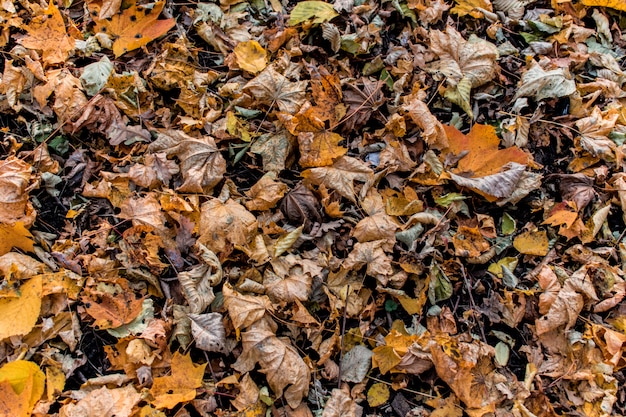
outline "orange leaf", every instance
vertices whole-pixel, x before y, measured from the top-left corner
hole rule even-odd
[[[97,303],[87,297],[83,297],[82,301],[85,305],[87,313],[95,319],[94,325],[102,329],[107,329],[116,328],[133,321],[140,313],[142,309],[143,298],[136,299],[132,292],[127,290],[117,294],[103,293],[101,296],[101,303]]]
[[[39,50],[43,51],[42,59],[47,65],[51,65],[63,63],[69,56],[70,51],[74,50],[74,40],[67,34],[64,21],[59,10],[51,0],[47,9],[43,10],[42,14],[33,18],[29,25],[24,28],[29,34],[18,42],[26,48]]]
[[[31,415],[34,406],[44,392],[45,378],[43,373],[35,363],[23,360],[17,360],[8,363],[0,368],[0,415],[4,416],[21,417],[27,417]]]
[[[459,161],[457,167],[453,172],[460,175],[465,174],[475,178],[499,173],[504,165],[513,162],[523,165],[527,165],[532,161],[531,156],[519,148],[515,146],[504,149],[499,149],[500,140],[496,134],[495,128],[489,125],[475,124],[466,136],[453,126],[443,126],[448,138],[449,146],[444,151],[444,155],[452,157],[466,154]]]
[[[175,19],[157,20],[165,4],[165,1],[157,1],[152,8],[134,5],[120,13],[116,14],[109,20],[97,20],[94,29],[95,32],[101,32],[111,37],[114,42],[112,48],[116,58],[129,51],[139,48],[146,45],[153,40],[167,33],[175,24]]]
[[[173,408],[179,403],[193,400],[196,395],[196,389],[201,387],[206,364],[199,365],[195,365],[188,354],[184,356],[176,352],[172,358],[171,364],[172,374],[167,376],[154,378],[154,382],[150,391],[154,399],[151,403],[157,408]]]
[[[32,252],[33,250],[33,245],[32,236],[28,230],[24,226],[23,222],[16,222],[14,225],[0,224],[0,255],[4,255],[10,251],[12,247],[18,248],[22,250]]]

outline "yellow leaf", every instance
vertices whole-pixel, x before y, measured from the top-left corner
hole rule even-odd
[[[171,364],[172,374],[167,376],[154,378],[154,382],[150,392],[154,398],[151,404],[158,408],[173,408],[179,403],[193,400],[196,395],[196,389],[201,387],[206,364],[199,365],[195,365],[188,354],[184,356],[176,352],[172,358]]]
[[[14,247],[26,251],[33,252],[33,245],[32,236],[28,230],[24,226],[23,222],[17,222],[13,225],[5,224],[0,224],[0,255],[3,255],[7,253]]]
[[[57,366],[50,366],[46,368],[46,393],[48,401],[52,401],[64,390],[66,379],[65,374],[61,368]]]
[[[44,391],[45,378],[43,373],[35,363],[29,361],[17,360],[6,364],[0,368],[0,415],[16,417],[29,417],[35,404],[40,398]]]
[[[264,48],[255,40],[251,40],[249,41],[241,42],[234,48],[234,52],[237,63],[241,69],[254,74],[258,73],[267,67],[267,54]]]
[[[294,26],[306,21],[311,20],[312,23],[322,23],[330,20],[339,15],[334,9],[333,5],[322,1],[303,1],[298,3],[291,12],[288,24]]]
[[[367,401],[371,407],[377,407],[386,403],[389,399],[390,393],[389,389],[387,385],[383,383],[375,383],[369,388],[367,396]]]
[[[35,276],[23,284],[20,288],[19,292],[20,296],[16,298],[6,298],[0,299],[0,340],[11,336],[28,334],[32,329],[38,320],[41,307],[42,281],[41,276]]]
[[[586,6],[594,6],[607,7],[612,8],[617,10],[626,11],[626,3],[622,0],[582,0],[582,4]]]
[[[483,18],[485,15],[476,8],[480,8],[489,11],[493,11],[492,3],[488,0],[455,0],[456,4],[455,7],[450,10],[451,13],[455,13],[460,17],[464,16],[469,15],[475,18]]]
[[[545,256],[548,252],[548,239],[545,231],[526,231],[516,237],[513,242],[514,247],[522,254],[540,256]]]

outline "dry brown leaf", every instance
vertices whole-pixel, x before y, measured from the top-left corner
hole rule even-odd
[[[123,219],[131,220],[133,225],[136,226],[146,225],[151,227],[155,230],[160,230],[164,228],[166,220],[165,216],[161,209],[160,205],[154,194],[149,194],[142,198],[130,198],[123,203],[121,207],[121,211],[118,216]]]
[[[270,262],[274,271],[266,268],[263,280],[263,284],[269,297],[275,302],[292,302],[296,300],[306,301],[310,293],[313,277],[321,275],[323,269],[313,261],[300,258],[292,254],[274,259]]]
[[[213,139],[209,136],[195,138],[177,130],[168,130],[159,134],[155,142],[149,145],[148,152],[152,153],[165,152],[168,157],[176,156],[180,162],[180,168],[184,181],[176,190],[183,192],[209,193],[222,179],[226,169],[226,162],[220,153]]]
[[[286,77],[275,70],[273,65],[270,65],[256,77],[245,85],[243,90],[247,92],[258,101],[266,105],[271,109],[276,109],[276,106],[280,111],[295,115],[306,99],[306,89],[309,82],[305,81],[290,82]]]
[[[383,248],[389,243],[385,240],[371,241],[373,242],[357,243],[354,245],[353,249],[343,263],[343,267],[349,270],[353,269],[357,270],[367,265],[366,274],[375,277],[384,287],[389,278],[393,273],[391,262],[391,258],[385,252]]]
[[[241,294],[233,290],[229,283],[223,286],[224,304],[227,310],[235,328],[240,329],[244,329],[249,327],[257,321],[264,317],[266,313],[274,311],[273,305],[267,296],[254,296]]]
[[[356,203],[356,197],[354,189],[354,181],[367,182],[373,179],[373,171],[366,164],[355,158],[345,156],[340,158],[332,165],[328,167],[322,167],[309,169],[302,172],[302,176],[309,182],[315,185],[323,185],[338,192],[342,196]]]
[[[83,398],[75,404],[71,403],[64,406],[61,410],[61,415],[69,417],[129,417],[133,414],[134,408],[141,400],[141,396],[132,385],[128,385],[122,388],[110,388],[104,387],[91,391]]]
[[[226,346],[225,329],[222,321],[223,319],[221,314],[217,313],[209,313],[205,314],[187,314],[191,321],[191,332],[195,340],[196,347],[205,351],[226,353]]]
[[[19,159],[12,156],[4,160],[0,161],[0,223],[13,225],[17,222],[21,222],[27,229],[32,225],[37,214],[29,200],[28,192],[34,187],[32,173],[32,166]]]
[[[251,325],[248,330],[242,333],[242,341],[243,351],[233,367],[240,372],[250,372],[258,362],[261,368],[260,372],[265,374],[270,387],[277,397],[283,396],[288,405],[293,408],[297,408],[309,392],[310,371],[296,349],[275,336],[274,332],[265,320],[260,320]]]
[[[257,181],[246,194],[252,199],[245,203],[247,209],[253,211],[262,211],[271,209],[275,207],[279,200],[283,198],[288,189],[287,185],[282,182],[276,180],[276,175],[274,171],[266,174]]]
[[[213,287],[221,283],[223,272],[221,264],[214,252],[198,242],[194,247],[197,257],[201,263],[189,271],[179,272],[178,277],[183,294],[189,305],[190,313],[199,314],[205,311],[213,301],[215,297]]]
[[[199,237],[198,241],[203,244],[213,252],[218,253],[225,251],[228,244],[239,246],[245,245],[251,241],[256,234],[258,224],[255,216],[248,211],[244,206],[233,200],[229,199],[224,202],[216,198],[214,198],[201,205],[201,214],[199,228]]]
[[[331,395],[323,410],[322,417],[361,417],[363,411],[361,407],[353,400],[350,397],[346,392],[341,389],[336,388],[332,390]]]

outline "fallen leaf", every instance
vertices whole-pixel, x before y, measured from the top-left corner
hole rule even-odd
[[[158,20],[158,18],[165,5],[165,1],[158,1],[150,7],[135,4],[119,13],[114,15],[109,19],[99,19],[95,20],[94,32],[103,34],[110,37],[113,42],[112,47],[115,57],[118,57],[128,52],[146,45],[157,38],[167,33],[175,24],[175,18]]]
[[[242,69],[253,74],[255,74],[263,70],[267,65],[267,53],[259,43],[254,40],[249,40],[251,41],[240,42],[234,49],[237,65]]]
[[[133,225],[136,226],[146,225],[151,227],[155,230],[160,230],[165,226],[166,219],[159,203],[154,194],[149,194],[141,198],[130,198],[125,201],[120,208],[121,210],[119,217],[123,219],[131,220]]]
[[[332,390],[331,395],[324,408],[322,415],[322,417],[360,417],[362,414],[362,409],[355,401],[351,399],[349,395],[341,389],[336,388]]]
[[[305,81],[290,82],[286,77],[275,70],[273,64],[265,68],[260,74],[250,81],[244,86],[243,90],[248,92],[253,97],[260,102],[266,105],[271,109],[277,106],[280,111],[290,114],[295,114],[303,104],[306,98],[306,88],[309,82]]]
[[[460,17],[468,15],[479,19],[484,17],[484,15],[478,8],[493,12],[493,6],[489,0],[455,0],[456,5],[449,11],[456,14]]]
[[[13,248],[17,248],[25,251],[32,252],[34,248],[33,244],[34,244],[31,233],[25,228],[23,222],[17,222],[12,225],[0,223],[0,256],[6,254]]]
[[[356,203],[356,197],[354,189],[354,181],[367,182],[373,178],[373,171],[366,164],[355,158],[344,156],[335,161],[331,166],[325,167],[314,168],[303,171],[301,175],[309,182],[315,185],[323,185],[330,189],[336,190],[342,196]]]
[[[23,360],[16,360],[4,364],[0,369],[0,414],[13,417],[29,417],[31,414],[35,405],[44,393],[45,377],[43,373],[35,363]]]
[[[209,313],[205,314],[190,314],[188,315],[191,320],[191,331],[195,341],[196,347],[205,351],[212,352],[219,352],[226,353],[226,345],[225,330],[222,321],[222,315],[218,313]]]
[[[498,51],[495,45],[473,35],[467,40],[457,31],[449,25],[445,32],[435,30],[430,33],[431,49],[440,59],[428,65],[428,71],[435,74],[443,74],[448,86],[445,92],[445,97],[461,107],[471,118],[473,114],[469,101],[471,89],[478,87],[492,80],[498,67],[496,61],[499,55]]]
[[[88,314],[95,319],[94,326],[100,329],[113,329],[132,322],[138,316],[142,310],[143,298],[136,298],[132,292],[123,291],[120,293],[111,293],[105,292],[99,296],[100,302],[96,302],[92,299],[87,297],[83,297],[82,301]]]
[[[61,410],[62,415],[69,417],[129,417],[133,414],[135,406],[141,401],[141,396],[132,385],[128,385],[122,388],[111,388],[103,387],[90,392],[76,404],[67,404]]]
[[[74,50],[74,39],[67,34],[65,22],[59,10],[53,1],[50,1],[48,7],[42,11],[41,15],[37,16],[31,20],[30,24],[24,28],[28,34],[18,42],[23,46],[30,49],[40,50],[43,52],[42,59],[47,66],[64,63],[69,58],[70,52]]]
[[[258,224],[255,216],[250,213],[244,206],[231,199],[223,202],[216,198],[204,202],[201,207],[201,214],[199,228],[199,237],[198,241],[203,244],[213,252],[218,253],[225,251],[227,244],[242,246],[250,242],[256,234]]]
[[[390,391],[387,384],[383,383],[375,383],[369,388],[367,395],[367,401],[370,407],[378,407],[386,403],[389,399],[390,395]]]
[[[571,95],[576,91],[576,84],[568,75],[563,68],[558,68],[550,70],[544,70],[539,63],[533,61],[527,71],[523,73],[514,99],[521,97],[533,97],[537,102],[547,98],[564,97]]]
[[[276,180],[276,175],[274,171],[266,174],[257,181],[246,194],[252,199],[245,203],[247,209],[253,211],[257,210],[260,211],[272,209],[281,200],[288,189],[287,185],[281,182]]]
[[[30,332],[35,325],[39,317],[42,301],[42,276],[35,276],[23,283],[18,292],[19,296],[15,297],[8,297],[0,298],[0,339],[4,339],[11,336],[24,335]]]
[[[306,21],[310,21],[312,23],[322,23],[330,20],[339,15],[334,9],[332,4],[327,3],[323,1],[307,0],[309,1],[304,1],[298,2],[291,12],[288,24],[291,26],[297,25]]]
[[[163,408],[171,409],[180,403],[193,400],[196,396],[196,390],[202,386],[206,364],[198,365],[194,364],[189,355],[185,355],[175,352],[171,361],[171,375],[154,378],[154,382],[150,390],[150,393],[154,399],[150,403],[158,409]]]
[[[36,213],[29,199],[28,193],[32,187],[31,183],[32,175],[32,166],[13,156],[7,157],[7,159],[0,161],[0,223],[14,225],[17,221],[22,222],[24,227],[29,228],[35,220]]]
[[[544,256],[548,253],[549,248],[549,244],[546,232],[537,230],[539,231],[526,231],[515,237],[513,241],[513,245],[517,251],[525,255]]]
[[[179,272],[178,279],[180,283],[183,294],[189,305],[190,313],[199,314],[203,312],[208,308],[215,298],[213,288],[222,282],[223,272],[221,264],[215,253],[197,241],[194,247],[195,254],[201,263],[188,271]]]
[[[260,372],[265,374],[270,387],[277,397],[283,397],[291,408],[297,408],[309,392],[310,370],[298,353],[296,349],[275,336],[274,332],[264,320],[260,320],[251,325],[248,330],[242,333],[242,340],[243,352],[236,362],[233,367],[240,372],[248,372],[252,370],[257,362],[261,366]]]
[[[224,304],[236,329],[244,329],[249,327],[257,321],[264,317],[266,313],[270,313],[274,311],[273,305],[267,296],[256,296],[241,294],[233,290],[229,284],[225,284],[223,288]]]
[[[184,179],[183,184],[177,190],[181,192],[204,192],[208,193],[221,181],[226,170],[226,162],[220,153],[213,139],[209,136],[195,138],[176,130],[169,130],[159,134],[157,138],[148,148],[149,153],[165,152],[168,157],[176,156],[180,162],[180,170]]]

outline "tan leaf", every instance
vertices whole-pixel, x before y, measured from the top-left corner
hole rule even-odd
[[[215,198],[202,204],[199,228],[199,242],[205,244],[207,248],[216,253],[225,251],[228,243],[233,245],[242,246],[250,242],[256,234],[257,228],[257,222],[256,217],[249,212],[244,206],[230,199],[225,202]]]
[[[128,385],[122,388],[110,388],[104,387],[88,392],[87,395],[75,404],[67,404],[61,409],[61,414],[68,417],[129,417],[134,413],[134,408],[141,400],[141,396],[132,385]]]
[[[123,219],[131,220],[134,226],[146,225],[150,226],[156,230],[164,229],[166,220],[165,216],[161,209],[161,207],[154,194],[149,194],[142,198],[135,198],[131,197],[124,202],[121,207],[121,213],[117,216]]]
[[[366,164],[359,160],[351,157],[344,156],[338,159],[332,166],[315,168],[310,169],[303,171],[301,175],[308,181],[315,185],[323,185],[338,192],[342,196],[356,203],[356,198],[354,188],[354,181],[367,182],[373,179],[373,171]]]
[[[395,233],[400,226],[397,221],[390,216],[383,212],[379,212],[364,218],[354,227],[352,234],[359,242],[364,242],[378,240],[387,240],[390,244],[394,244],[396,240]]]
[[[374,277],[384,286],[393,272],[391,264],[391,259],[382,248],[389,243],[384,240],[371,241],[373,242],[357,243],[354,245],[353,249],[343,263],[343,267],[347,269],[359,269],[364,266],[367,266],[366,273]]]
[[[448,140],[442,124],[430,111],[426,103],[416,98],[414,98],[403,106],[402,108],[416,125],[422,130],[422,136],[431,149],[442,149],[448,147]]]
[[[304,81],[291,82],[284,76],[276,71],[271,64],[256,77],[244,86],[244,90],[257,100],[262,103],[270,107],[270,109],[277,107],[280,111],[295,115],[306,99],[306,89],[308,82]]]
[[[266,321],[262,320],[256,322],[246,331],[242,333],[242,340],[243,352],[232,367],[241,372],[248,372],[252,370],[257,362],[261,366],[260,372],[265,374],[269,385],[277,397],[283,396],[289,406],[296,409],[308,393],[311,374],[309,368],[302,359],[295,348],[275,336],[274,332]]]
[[[190,313],[199,314],[203,312],[208,308],[215,298],[213,287],[221,283],[223,272],[221,264],[215,253],[198,242],[194,247],[196,254],[201,263],[188,271],[178,273],[178,279],[180,283],[183,294],[189,305]]]
[[[612,109],[603,114],[598,107],[594,107],[590,115],[577,121],[576,126],[582,135],[575,139],[585,151],[589,152],[592,156],[608,161],[614,161],[618,152],[616,144],[608,136],[614,129],[619,115],[617,109]]]
[[[165,152],[168,157],[176,156],[180,161],[180,168],[184,181],[182,185],[178,187],[178,191],[187,192],[208,193],[221,181],[226,170],[226,162],[220,153],[213,139],[209,136],[195,138],[177,130],[168,130],[159,134],[156,141],[149,145],[148,152],[152,153]]]
[[[32,166],[15,157],[11,156],[0,162],[0,223],[4,223],[13,225],[20,220],[27,229],[32,225],[36,217],[36,213],[28,199],[28,193],[32,187],[31,183],[32,179]]]
[[[276,180],[276,172],[271,172],[261,177],[246,194],[252,199],[245,203],[247,209],[253,211],[257,210],[260,211],[268,210],[274,208],[279,200],[284,196],[288,189],[287,185],[282,182]]]
[[[218,313],[208,313],[206,314],[187,314],[191,321],[191,331],[194,338],[196,347],[205,351],[212,352],[219,352],[226,353],[226,344],[225,329],[222,320],[222,315]]]
[[[536,331],[539,336],[564,325],[564,330],[568,330],[576,324],[578,316],[587,302],[594,301],[599,301],[591,278],[588,276],[590,267],[589,265],[585,265],[571,275],[565,282],[552,302],[547,313],[536,321]],[[544,311],[546,304],[546,298],[544,298]]]
[[[437,30],[431,31],[431,49],[440,59],[428,65],[428,70],[432,73],[445,75],[447,91],[453,94],[458,94],[457,85],[465,83],[469,89],[480,86],[492,80],[498,67],[496,61],[499,55],[495,45],[474,35],[470,36],[469,40],[465,40],[460,33],[452,27],[448,26],[445,33]],[[468,102],[456,102],[467,111],[470,106]],[[472,116],[471,108],[468,114]]]
[[[322,415],[322,417],[360,417],[362,414],[362,408],[353,400],[350,397],[346,392],[341,389],[336,388],[332,390],[331,395],[324,408]]]
[[[310,293],[313,277],[321,274],[322,268],[312,261],[299,258],[292,254],[272,260],[271,263],[273,270],[267,269],[265,271],[263,283],[268,295],[272,301],[279,302],[292,302],[296,300],[306,301]]]
[[[544,70],[540,64],[535,61],[532,61],[528,70],[523,73],[514,100],[520,97],[533,97],[538,101],[548,98],[566,97],[572,94],[576,91],[576,83],[571,78],[564,68],[557,68],[550,70]]]
[[[336,133],[323,130],[315,132],[302,132],[298,134],[298,140],[301,156],[299,161],[302,168],[324,166],[331,165],[335,159],[347,154],[347,148],[339,146],[339,142],[344,141],[343,137]]]
[[[241,294],[233,290],[230,284],[225,284],[223,288],[224,304],[236,329],[243,329],[248,327],[263,317],[268,312],[273,312],[273,305],[267,296],[254,296]]]

